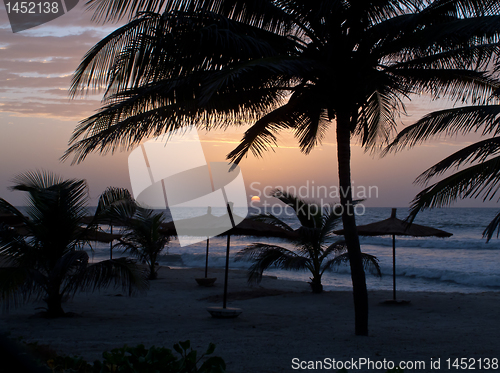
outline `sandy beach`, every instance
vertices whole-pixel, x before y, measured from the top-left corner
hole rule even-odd
[[[171,348],[174,343],[189,339],[195,349],[202,353],[211,341],[217,345],[215,353],[226,361],[228,372],[293,372],[302,362],[334,359],[338,361],[357,361],[364,358],[373,362],[394,361],[423,361],[426,368],[412,371],[433,371],[429,363],[441,360],[441,370],[447,370],[446,359],[465,358],[500,358],[500,321],[498,317],[500,293],[461,294],[457,293],[398,293],[399,299],[412,300],[408,306],[388,306],[379,303],[391,297],[390,292],[370,291],[370,337],[356,337],[354,330],[352,292],[326,292],[322,294],[311,294],[307,283],[280,280],[267,276],[260,285],[248,287],[244,271],[231,271],[229,283],[229,306],[242,308],[243,312],[237,319],[213,319],[206,310],[207,307],[222,305],[223,271],[214,269],[210,273],[218,279],[214,287],[208,288],[198,286],[194,279],[203,276],[203,269],[175,269],[161,268],[159,280],[153,281],[147,294],[133,297],[121,296],[119,291],[111,289],[91,294],[81,294],[64,304],[64,310],[78,313],[79,317],[49,320],[31,316],[41,304],[29,304],[0,317],[0,331],[9,333],[10,337],[23,337],[25,341],[46,344],[62,354],[79,355],[90,361],[100,358],[103,351],[126,345],[134,346],[140,343]],[[366,365],[349,370],[358,372],[369,371]]]

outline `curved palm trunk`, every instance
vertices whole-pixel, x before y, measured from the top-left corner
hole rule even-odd
[[[344,233],[347,249],[349,255],[353,292],[355,315],[355,335],[368,335],[368,299],[365,276],[362,259],[358,234],[354,214],[351,183],[350,160],[351,156],[350,141],[351,137],[350,130],[350,115],[347,113],[337,113],[337,127],[336,125],[337,138],[339,184],[341,197],[340,199],[343,210],[342,218],[344,229]]]
[[[313,276],[312,276],[310,284],[312,292],[318,294],[322,293],[323,289],[323,286],[321,280],[322,276],[321,265],[318,255],[314,254],[314,255],[315,256],[311,255],[313,264],[313,267],[310,269]],[[318,245],[316,253],[318,253],[321,249]]]
[[[149,257],[149,274],[148,278],[149,280],[153,280],[157,279],[158,276],[156,266],[157,256],[155,253],[151,253]]]
[[[311,278],[310,286],[313,293],[319,294],[322,293],[323,289],[323,286],[321,282],[321,275],[319,276],[313,276],[313,278]]]
[[[155,262],[154,261],[150,263],[149,267],[149,273],[148,280],[153,280],[157,279],[158,276],[157,273],[155,266]]]
[[[47,305],[46,317],[52,318],[61,317],[65,315],[65,313],[62,307],[62,296],[60,293],[60,284],[52,284],[47,291],[47,296],[44,300]]]

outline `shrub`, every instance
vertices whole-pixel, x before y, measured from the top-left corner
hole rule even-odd
[[[177,354],[166,348],[153,346],[148,349],[142,344],[135,347],[126,346],[103,352],[103,361],[97,360],[91,365],[80,357],[63,356],[52,353],[50,355],[37,353],[39,347],[37,343],[26,344],[34,352],[34,356],[38,355],[38,359],[42,367],[41,372],[64,373],[224,373],[226,367],[223,359],[215,356],[206,357],[214,353],[215,345],[211,342],[206,351],[199,356],[196,350],[192,349],[189,340],[175,344],[173,347]],[[203,359],[202,365],[198,366]]]

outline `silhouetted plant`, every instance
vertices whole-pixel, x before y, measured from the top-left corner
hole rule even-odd
[[[165,235],[161,225],[165,219],[163,213],[156,213],[152,210],[142,208],[138,207],[134,215],[126,221],[124,229],[124,234],[119,240],[120,244],[116,247],[122,247],[133,256],[139,259],[138,260],[147,264],[149,268],[148,280],[153,280],[157,278],[157,261],[158,257],[170,241],[170,236]]]
[[[333,230],[342,220],[342,206],[338,205],[333,206],[329,205],[323,207],[313,203],[309,203],[291,194],[276,190],[273,195],[292,208],[301,224],[300,228],[296,230],[298,238],[290,242],[295,246],[294,251],[280,246],[261,243],[254,243],[236,254],[236,260],[252,260],[253,264],[249,270],[249,281],[260,281],[264,271],[270,268],[276,268],[288,270],[309,270],[312,275],[310,285],[313,293],[320,293],[324,290],[321,281],[323,273],[340,265],[349,263],[349,254],[343,240],[333,242]],[[370,254],[362,253],[364,266],[375,272],[379,277],[381,274],[378,259]],[[294,231],[291,227],[278,218],[271,214],[257,216],[253,218],[278,226],[287,230]]]
[[[15,184],[11,189],[28,193],[26,216],[4,199],[0,199],[0,210],[11,213],[19,217],[23,223],[22,227],[17,229],[5,226],[0,227],[0,254],[7,263],[7,267],[0,267],[0,300],[6,308],[24,303],[32,299],[43,299],[47,305],[45,317],[57,317],[66,315],[62,307],[62,302],[80,291],[92,291],[112,285],[121,286],[126,293],[131,295],[135,289],[142,290],[148,285],[137,266],[130,259],[122,258],[89,264],[89,257],[82,247],[91,240],[99,222],[105,218],[108,211],[104,206],[97,210],[90,224],[84,224],[88,199],[86,181],[76,179],[64,180],[57,176],[46,172],[28,172],[15,178]],[[109,205],[121,203],[115,199],[109,199]]]

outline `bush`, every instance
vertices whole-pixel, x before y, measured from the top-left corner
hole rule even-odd
[[[115,349],[110,352],[103,353],[104,362],[96,361],[94,364],[94,373],[113,373],[117,372],[124,373],[213,373],[221,373],[225,372],[225,364],[222,358],[218,357],[211,357],[204,361],[200,368],[197,367],[198,363],[207,355],[211,355],[215,349],[215,345],[210,343],[206,352],[199,357],[197,355],[197,351],[190,348],[190,341],[185,341],[174,345],[174,349],[181,356],[180,359],[173,355],[172,351],[166,348],[153,346],[147,350],[143,344],[133,348],[125,346],[123,348]]]
[[[210,343],[208,349],[199,357],[197,351],[192,349],[189,340],[177,343],[173,347],[177,354],[166,348],[153,346],[148,349],[142,344],[135,347],[126,346],[114,349],[108,352],[104,352],[102,361],[96,360],[92,365],[80,357],[61,356],[53,353],[48,354],[40,354],[38,350],[42,347],[35,343],[26,344],[37,355],[43,372],[62,373],[224,373],[226,368],[224,360],[220,357],[212,356],[205,359],[206,356],[213,354],[216,345]],[[199,363],[204,360],[199,368]]]

